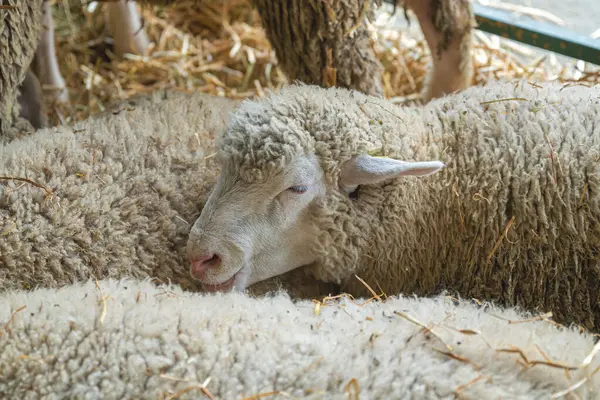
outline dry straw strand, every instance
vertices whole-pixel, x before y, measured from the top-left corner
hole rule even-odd
[[[253,9],[249,0],[208,0],[178,1],[166,6],[153,6],[141,1],[139,5],[145,29],[152,44],[144,56],[127,54],[120,58],[113,54],[109,44],[104,38],[104,24],[103,1],[98,2],[94,8],[83,6],[81,0],[63,0],[56,5],[54,14],[57,51],[62,61],[61,72],[65,78],[70,95],[69,104],[52,104],[49,96],[48,118],[53,123],[63,122],[69,124],[105,110],[112,103],[161,89],[189,92],[195,91],[239,99],[265,95],[265,90],[277,90],[288,82],[277,63],[277,56],[266,37],[258,13]],[[555,57],[539,56],[528,48],[500,37],[477,31],[474,36],[473,58],[475,69],[473,84],[478,85],[490,80],[525,78],[531,83],[554,80],[569,85],[590,85],[600,82],[599,69],[588,64],[585,71],[580,69],[582,63],[570,62],[560,64]],[[392,25],[397,18],[405,18],[398,13],[381,23],[367,24],[373,38],[373,48],[383,67],[385,96],[396,103],[421,103],[420,95],[431,60],[427,45],[423,37],[410,37]],[[555,17],[541,10],[530,8],[513,10],[556,22]],[[335,83],[335,68],[329,64],[323,71],[327,84]],[[345,34],[350,34],[365,19],[360,16]]]
[[[10,317],[8,321],[5,323],[4,327],[4,331],[11,333],[10,332],[10,325],[14,320],[15,316],[20,312],[26,308],[26,306],[23,306],[12,312]],[[2,336],[1,333],[2,333],[0,330],[0,336]]]

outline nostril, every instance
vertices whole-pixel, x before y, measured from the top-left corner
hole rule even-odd
[[[191,267],[191,272],[193,276],[201,280],[204,278],[204,274],[208,269],[216,267],[220,264],[221,260],[220,256],[217,254],[210,254],[190,259]]]
[[[204,260],[204,264],[208,265],[209,268],[216,266],[219,264],[221,259],[220,259],[219,255],[215,254],[213,254],[212,257],[211,257],[205,261]]]

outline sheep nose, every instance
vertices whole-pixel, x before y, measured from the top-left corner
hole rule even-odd
[[[191,273],[193,277],[199,280],[204,280],[206,271],[219,265],[222,259],[216,254],[208,254],[196,258],[190,259],[191,267]]]

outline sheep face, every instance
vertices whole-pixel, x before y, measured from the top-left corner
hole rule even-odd
[[[315,156],[299,156],[279,172],[260,182],[247,182],[225,162],[217,182],[199,217],[190,232],[187,248],[191,266],[190,271],[193,277],[201,282],[207,291],[241,290],[252,284],[284,273],[295,268],[312,263],[316,260],[312,250],[316,234],[316,227],[313,221],[313,216],[325,194],[325,184],[322,171]]]
[[[218,139],[216,145],[221,174],[200,216],[190,231],[187,248],[191,274],[210,291],[238,289],[242,290],[253,284],[304,266],[319,280],[337,283],[357,265],[372,241],[370,221],[374,221],[384,205],[375,203],[386,200],[372,195],[384,181],[411,175],[422,176],[438,171],[444,164],[436,161],[412,162],[367,155],[372,147],[370,117],[359,107],[367,102],[359,94],[339,89],[325,89],[309,86],[295,86],[261,100],[245,102],[231,114],[227,129]],[[392,118],[386,114],[380,119]]]

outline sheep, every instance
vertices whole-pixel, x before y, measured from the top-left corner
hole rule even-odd
[[[316,279],[341,285],[341,290],[357,296],[371,295],[357,276],[378,292],[432,295],[442,290],[530,310],[551,311],[560,323],[576,323],[593,330],[600,328],[600,133],[599,87],[563,87],[559,84],[535,85],[520,81],[493,83],[436,100],[423,107],[397,107],[385,100],[340,88],[325,89],[310,85],[292,85],[265,99],[247,100],[233,111],[226,131],[217,141],[220,175],[200,215],[190,230],[187,248],[191,272],[209,291],[238,290],[301,266],[307,268]]]
[[[413,398],[444,399],[460,397],[483,399],[524,399],[560,397],[571,392],[583,399],[591,399],[600,389],[600,374],[594,374],[600,367],[593,336],[537,320],[513,324],[506,322],[527,320],[528,314],[441,296],[431,298],[391,297],[384,301],[356,302],[349,299],[293,302],[284,292],[257,299],[241,293],[191,294],[174,285],[155,285],[148,281],[110,279],[68,285],[60,290],[11,291],[0,295],[0,392],[7,398],[91,398],[114,399],[151,398],[199,398],[238,399],[280,394],[285,397],[313,399],[382,398]]]
[[[178,283],[188,290],[202,290],[187,269],[185,246],[189,225],[198,215],[218,172],[210,155],[214,152],[213,137],[224,129],[226,116],[240,102],[199,93],[191,95],[173,92],[158,92],[150,96],[142,96],[114,106],[103,114],[69,127],[46,128],[22,139],[0,146],[0,290],[42,287],[58,287],[85,279],[115,277],[149,277]],[[337,292],[337,284],[314,285],[314,280],[300,270],[296,275],[265,282],[251,290],[253,294],[260,295],[281,286],[296,298]]]

